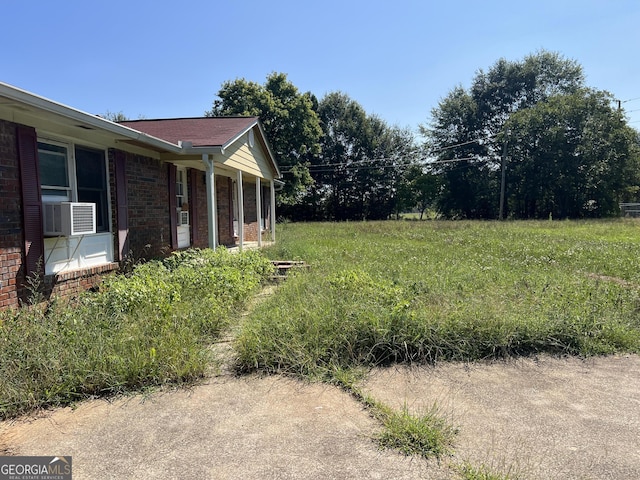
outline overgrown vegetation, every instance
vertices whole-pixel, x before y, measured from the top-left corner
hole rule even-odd
[[[383,420],[384,427],[377,437],[380,446],[396,450],[408,456],[417,455],[425,458],[434,457],[438,459],[453,453],[452,444],[457,431],[440,413],[435,405],[432,410],[428,411],[421,415],[412,415],[406,408],[399,411],[391,411]]]
[[[271,272],[271,263],[258,252],[248,251],[235,255],[223,249],[215,251],[207,250],[193,250],[177,252],[163,261],[153,261],[136,266],[130,274],[107,277],[98,294],[86,294],[71,304],[56,301],[0,314],[0,418],[10,417],[35,408],[68,404],[86,397],[118,393],[171,383],[191,382],[204,375],[210,362],[209,344],[230,321],[231,316]]]
[[[435,407],[419,416],[405,410],[395,411],[362,392],[358,384],[368,368],[400,362],[428,364],[453,360],[466,361],[543,353],[590,356],[620,352],[640,352],[640,273],[636,267],[640,252],[640,223],[628,220],[594,222],[371,222],[332,224],[281,224],[279,244],[266,251],[272,258],[305,259],[313,268],[288,279],[271,298],[259,305],[242,327],[236,341],[239,370],[280,373],[337,383],[357,399],[383,426],[376,439],[381,447],[394,449],[408,455],[441,458],[452,455],[456,429]],[[496,472],[484,465],[451,465],[461,478],[472,480],[504,480],[517,478],[517,474]]]
[[[330,382],[342,388],[363,405],[371,415],[381,423],[383,429],[374,437],[381,448],[393,449],[407,456],[420,456],[424,458],[429,458],[433,457],[439,460],[453,453],[453,442],[458,430],[447,418],[441,414],[438,405],[434,404],[431,408],[419,415],[412,414],[406,407],[399,411],[395,411],[387,405],[364,393],[359,384],[363,377],[365,372],[357,368],[343,369],[337,368],[332,373]]]
[[[278,372],[330,380],[336,371],[401,362],[433,363],[448,360],[472,360],[541,353],[591,355],[640,351],[640,275],[636,260],[640,258],[639,223],[623,220],[599,222],[526,222],[516,223],[430,222],[381,222],[333,224],[286,224],[281,230],[279,243],[267,253],[275,258],[302,258],[314,265],[310,272],[289,279],[272,299],[258,306],[237,337],[240,371]]]

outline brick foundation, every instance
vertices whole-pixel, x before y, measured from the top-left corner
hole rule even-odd
[[[48,275],[44,277],[45,287],[45,292],[47,296],[53,295],[65,298],[76,296],[81,293],[97,286],[101,281],[103,275],[119,268],[119,264],[115,262],[107,264],[79,270],[67,271],[54,275]]]

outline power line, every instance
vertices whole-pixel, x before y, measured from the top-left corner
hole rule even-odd
[[[456,158],[455,159],[441,160],[426,163],[428,164],[426,165],[432,165],[446,163],[452,163],[462,161],[474,160],[478,159],[477,157],[473,156],[472,157]]]
[[[358,171],[369,170],[396,168],[398,169],[409,168],[413,166],[412,164],[398,164],[396,165],[381,165],[361,166],[353,169]],[[318,169],[310,170],[310,173],[330,173],[338,171],[334,168],[330,168],[328,169]],[[291,171],[286,171],[284,173],[288,173]]]
[[[327,164],[309,165],[309,168],[320,167],[324,168],[330,166],[346,166],[365,163],[376,162],[388,160],[394,160],[390,158],[381,158],[379,159],[373,159],[359,160],[347,162],[331,163]]]
[[[334,172],[338,169],[326,167],[353,167],[361,170],[366,169],[389,168],[405,168],[411,166],[412,164],[375,165],[367,167],[358,165],[396,160],[387,156],[382,158],[370,159],[314,165],[309,165],[308,168],[311,173],[323,173]],[[428,155],[433,155],[448,150],[494,138],[496,136],[487,136],[455,144],[444,146],[427,152]],[[421,162],[426,166],[472,160],[478,159],[472,155],[471,157],[458,158],[433,161],[429,162],[424,158],[416,159]],[[291,173],[292,170],[286,170],[281,173]]]
[[[433,150],[432,150],[428,153],[432,154],[439,153],[439,152],[458,147],[463,146],[474,143],[478,143],[483,140],[488,140],[493,138],[493,136],[485,136],[487,137],[482,137],[477,139],[468,141],[462,143],[441,147],[437,149]]]

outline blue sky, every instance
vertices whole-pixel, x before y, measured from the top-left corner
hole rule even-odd
[[[45,0],[27,1],[5,0],[2,5],[4,47],[0,64],[0,80],[89,113],[122,112],[131,118],[198,117],[210,108],[223,81],[240,78],[263,83],[270,72],[283,72],[300,91],[310,91],[320,98],[329,92],[342,91],[390,124],[413,129],[429,121],[431,109],[456,85],[468,87],[478,69],[487,69],[501,57],[515,61],[540,49],[555,51],[582,64],[589,86],[610,91],[621,100],[633,126],[640,130],[640,3],[636,0],[538,0],[534,2],[497,1],[361,0],[324,1],[257,0],[113,0],[109,1]]]

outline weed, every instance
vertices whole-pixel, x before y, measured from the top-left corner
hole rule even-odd
[[[236,343],[240,371],[257,370],[331,379],[333,371],[401,362],[434,363],[440,361],[463,361],[547,352],[554,354],[593,355],[640,351],[640,319],[637,306],[640,298],[640,272],[635,267],[640,251],[640,243],[636,241],[639,225],[634,222],[368,222],[337,224],[289,224],[280,235],[280,244],[266,253],[275,256],[284,251],[313,263],[314,269],[283,284],[272,298],[255,310],[240,332]]]
[[[461,476],[462,480],[515,480],[519,477],[506,473],[508,474],[496,473],[484,465],[477,467],[467,462],[455,467],[456,472]]]
[[[426,458],[433,457],[440,459],[445,456],[452,454],[452,445],[457,429],[450,425],[438,411],[435,405],[430,410],[423,414],[418,416],[410,414],[405,408],[398,412],[392,412],[383,423],[384,427],[377,439],[381,447],[394,449],[408,456],[414,455]]]
[[[37,408],[69,404],[82,398],[143,390],[153,386],[191,382],[203,376],[211,361],[208,345],[229,323],[234,313],[240,308],[270,271],[270,262],[255,252],[232,255],[227,252],[202,251],[177,253],[175,258],[136,265],[128,274],[109,277],[103,283],[98,293],[87,293],[73,303],[51,301],[46,310],[29,308],[0,312],[0,418],[10,417]]]
[[[363,369],[348,369],[336,368],[331,373],[331,382],[339,386],[349,393],[367,409],[371,415],[382,423],[382,430],[376,435],[375,439],[380,447],[396,450],[407,456],[420,456],[424,458],[434,458],[438,460],[453,453],[452,446],[457,430],[441,413],[436,405],[421,415],[412,415],[405,406],[400,412],[395,411],[385,404],[364,393],[357,383],[366,375]]]
[[[36,266],[36,270],[31,272],[26,278],[26,288],[28,293],[27,300],[27,304],[33,306],[42,303],[45,299],[43,291],[44,287],[43,257],[39,257]]]

